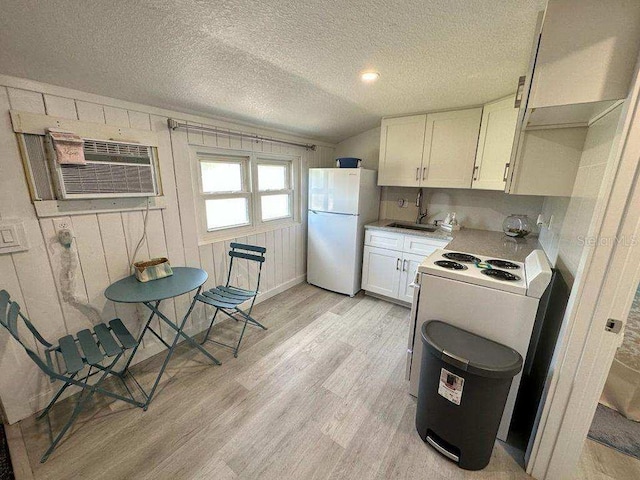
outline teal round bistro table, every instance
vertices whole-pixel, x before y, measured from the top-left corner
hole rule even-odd
[[[196,341],[184,332],[184,327],[195,306],[196,299],[208,277],[207,273],[202,269],[187,267],[172,267],[173,275],[144,283],[139,281],[132,275],[111,284],[104,292],[106,298],[118,303],[142,303],[152,311],[138,339],[138,346],[148,330],[154,335],[169,349],[163,364],[144,405],[143,410],[147,409],[153,397],[161,378],[176,347],[178,341],[181,336],[217,365],[222,364]],[[196,290],[189,308],[180,323],[174,322],[159,310],[160,301],[172,298],[194,291]],[[171,345],[166,342],[150,325],[155,315],[177,333]],[[137,351],[137,345],[129,358],[123,370],[127,370]]]

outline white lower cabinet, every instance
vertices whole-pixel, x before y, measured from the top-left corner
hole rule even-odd
[[[362,275],[362,289],[366,291],[408,303],[412,303],[413,295],[412,285],[418,267],[426,257],[438,248],[444,248],[449,241],[408,235],[381,230],[368,229],[365,238]],[[380,244],[395,246],[391,248],[381,248]]]
[[[376,247],[365,246],[363,258],[363,273],[362,288],[367,291],[394,298],[398,296],[401,273],[402,257],[402,252],[399,252]]]

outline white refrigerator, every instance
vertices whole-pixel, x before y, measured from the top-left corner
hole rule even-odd
[[[361,277],[364,235],[364,225],[378,219],[380,196],[380,190],[377,184],[377,174],[376,170],[337,168],[314,168],[309,170],[307,282],[325,289],[352,296],[361,289]]]

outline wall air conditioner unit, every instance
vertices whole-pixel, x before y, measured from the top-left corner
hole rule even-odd
[[[56,155],[50,135],[46,135],[46,141],[52,179],[57,199],[84,199],[158,196],[155,150],[150,146],[114,141],[84,139],[84,147],[85,165],[67,164],[59,164]]]

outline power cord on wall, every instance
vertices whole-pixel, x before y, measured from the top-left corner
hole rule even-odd
[[[131,258],[131,267],[130,265],[131,274],[134,274],[135,269],[134,264],[136,260],[136,257],[142,245],[146,239],[147,235],[147,231],[148,219],[150,207],[150,197],[146,197],[146,209],[143,218],[143,233],[141,237],[134,250],[133,254]]]

